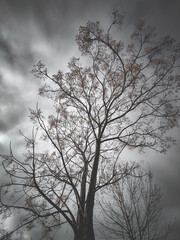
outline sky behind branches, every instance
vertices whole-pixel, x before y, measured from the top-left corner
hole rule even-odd
[[[51,73],[55,73],[59,69],[66,71],[68,62],[72,56],[79,56],[78,50],[75,44],[75,36],[80,25],[85,25],[88,20],[101,22],[104,27],[108,24],[113,9],[117,9],[125,18],[124,31],[129,32],[132,27],[140,18],[155,26],[160,35],[169,35],[180,41],[180,30],[179,26],[180,20],[180,1],[175,0],[91,0],[37,0],[0,0],[0,153],[8,153],[10,139],[17,153],[20,153],[24,146],[23,139],[18,132],[20,128],[25,134],[29,132],[32,126],[28,119],[29,111],[29,107],[34,108],[39,101],[43,109],[47,110],[49,105],[37,96],[40,81],[34,78],[30,72],[33,66],[40,60],[46,64]],[[180,130],[176,130],[171,133],[177,138],[177,146],[172,148],[166,155],[161,156],[153,153],[148,153],[140,158],[149,158],[168,196],[168,208],[174,211],[180,226],[180,181],[179,136]],[[178,231],[176,231],[177,235],[174,235],[174,240],[178,240]],[[0,176],[0,181],[3,181],[2,176]]]

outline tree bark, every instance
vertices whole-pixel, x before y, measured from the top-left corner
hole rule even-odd
[[[82,177],[81,187],[81,191],[80,200],[81,201],[79,207],[77,217],[78,233],[78,237],[74,236],[76,237],[73,239],[77,240],[76,239],[80,240],[84,240],[85,223],[85,218],[84,214],[85,210],[85,204],[86,188],[87,175],[88,167],[88,163],[84,157],[84,169]]]
[[[83,172],[86,173],[85,175],[83,174],[81,188],[81,209],[79,205],[79,208],[77,218],[78,225],[78,229],[74,236],[74,240],[95,240],[94,230],[93,225],[93,210],[94,206],[95,190],[96,183],[97,177],[98,167],[100,152],[100,140],[98,141],[97,139],[96,146],[96,150],[93,167],[90,182],[88,194],[86,204],[85,201],[85,187],[86,177],[87,172]],[[87,166],[85,163],[86,170],[87,170]]]
[[[100,140],[97,140],[96,145],[96,152],[93,166],[90,183],[87,199],[86,208],[86,213],[85,211],[86,216],[85,223],[85,239],[83,240],[95,240],[94,230],[93,225],[93,211],[94,207],[95,189],[96,185],[98,168],[100,152]]]

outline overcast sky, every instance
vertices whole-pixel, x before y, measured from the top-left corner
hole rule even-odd
[[[0,152],[5,154],[8,150],[8,144],[11,139],[17,151],[21,150],[23,145],[23,141],[18,132],[21,128],[25,133],[29,129],[28,115],[29,107],[34,107],[39,100],[43,108],[47,105],[37,97],[37,91],[41,83],[30,74],[32,67],[40,60],[46,64],[50,72],[54,73],[59,69],[66,70],[67,63],[72,56],[79,54],[74,40],[80,25],[85,25],[88,20],[98,20],[104,24],[108,24],[112,10],[117,9],[121,14],[125,16],[125,22],[124,29],[129,30],[140,18],[144,18],[149,23],[155,26],[160,34],[169,35],[180,41],[180,1],[176,0],[74,0],[0,0]],[[173,148],[163,157],[155,154],[146,156],[149,159],[153,159],[152,164],[155,168],[159,178],[166,190],[168,196],[168,206],[175,214],[177,218],[177,222],[180,222],[180,150],[180,146],[178,137],[179,129],[172,133],[177,139],[177,146]],[[173,240],[178,240],[178,230]]]

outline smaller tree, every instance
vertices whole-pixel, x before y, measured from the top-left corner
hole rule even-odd
[[[169,234],[172,228],[172,224],[167,224],[162,221],[163,211],[163,201],[160,188],[154,181],[151,171],[149,171],[144,174],[142,168],[134,168],[131,175],[127,176],[107,189],[108,199],[110,200],[105,200],[100,203],[103,215],[103,220],[99,218],[100,226],[99,231],[100,235],[100,239],[108,239],[137,240],[165,240]]]

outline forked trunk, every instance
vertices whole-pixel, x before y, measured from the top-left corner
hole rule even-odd
[[[95,195],[95,189],[96,185],[98,168],[100,152],[100,141],[97,141],[96,144],[96,152],[93,167],[91,177],[88,194],[87,199],[85,212],[86,216],[85,233],[85,239],[82,240],[95,240],[94,230],[93,225],[93,214]]]
[[[88,194],[87,197],[85,205],[83,204],[82,203],[83,209],[83,215],[81,211],[79,209],[77,218],[78,220],[78,230],[76,234],[75,235],[74,240],[95,240],[94,230],[93,225],[93,213],[94,205],[95,193],[95,189],[97,177],[98,166],[99,162],[100,150],[100,141],[97,141],[96,144],[96,152],[93,167],[91,177]],[[83,196],[84,198],[84,199],[82,198],[81,199],[85,200],[85,197],[85,195],[81,195],[81,197]],[[84,189],[83,183],[81,187],[83,187]]]

